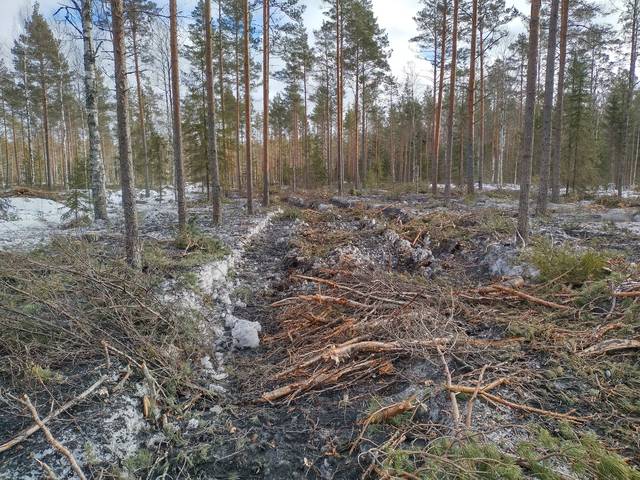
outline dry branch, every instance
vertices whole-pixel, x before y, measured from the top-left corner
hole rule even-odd
[[[344,298],[315,294],[317,295],[301,295],[288,298],[272,303],[270,307],[280,307],[297,303],[300,301],[314,302],[322,304],[335,304],[345,306],[347,306],[358,309],[370,309],[374,306],[364,304],[356,301]]]
[[[570,310],[568,306],[545,300],[523,292],[501,285],[491,285],[491,286],[479,289],[480,294],[481,293],[502,292],[536,304],[560,310]]]
[[[409,302],[386,298],[385,298],[370,294],[364,293],[350,287],[328,280],[317,277],[308,276],[304,275],[293,275],[293,278],[296,278],[322,284],[338,289],[345,290],[365,298],[376,300],[383,302],[388,303],[399,305],[407,305]]]
[[[582,422],[586,419],[568,414],[560,413],[516,403],[510,401],[489,393],[483,389],[478,392],[479,397],[494,403],[500,404],[511,408],[541,415],[574,422]],[[453,393],[463,393],[472,394],[476,391],[475,387],[462,386],[456,385],[447,385],[448,390]]]
[[[73,454],[61,443],[53,436],[48,428],[40,418],[35,408],[32,404],[27,394],[23,395],[23,401],[29,410],[35,422],[43,432],[47,440],[52,447],[57,450],[68,459],[72,469],[81,480],[86,480],[86,477],[77,462]]]
[[[59,415],[82,401],[98,389],[106,379],[108,377],[104,376],[97,381],[79,395],[70,400],[41,420],[42,424],[45,424]],[[0,445],[0,453],[1,453],[10,449],[14,446],[22,442],[38,431],[41,427],[38,423],[24,430],[15,437],[4,444]]]
[[[592,346],[580,352],[580,355],[584,356],[604,354],[605,353],[615,351],[640,348],[640,341],[631,339],[609,339]]]

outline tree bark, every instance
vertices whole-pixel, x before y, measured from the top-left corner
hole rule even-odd
[[[221,193],[220,184],[217,139],[215,119],[215,105],[213,81],[212,38],[211,15],[211,0],[204,0],[204,14],[205,42],[205,61],[207,112],[207,125],[209,168],[211,183],[212,221],[214,225],[219,225],[221,218]]]
[[[83,0],[82,7],[82,20],[84,55],[84,71],[85,102],[87,114],[87,124],[89,140],[89,160],[91,172],[91,186],[95,220],[108,220],[104,165],[100,147],[101,141],[98,120],[98,112],[96,82],[96,65],[95,50],[93,38],[92,7],[92,0]]]
[[[150,176],[148,150],[146,134],[144,99],[140,72],[137,30],[137,22],[135,18],[131,18],[131,31],[136,85],[136,92],[138,103],[138,114],[140,125],[140,132],[143,150],[143,162],[144,174],[145,194],[146,198],[150,196]]]
[[[50,153],[50,143],[48,103],[47,94],[47,82],[45,77],[43,59],[40,62],[40,82],[42,93],[43,124],[44,132],[44,149],[46,168],[47,187],[50,191],[53,187],[54,179],[53,164]]]
[[[473,4],[472,9],[471,42],[470,46],[469,79],[467,91],[466,133],[465,142],[464,177],[466,185],[466,190],[467,194],[474,194],[474,117],[475,85],[475,70],[477,51],[476,47],[477,37],[478,0],[472,0]]]
[[[540,169],[539,190],[537,200],[536,212],[539,216],[546,214],[548,203],[548,193],[549,185],[552,125],[554,86],[555,60],[556,54],[559,0],[552,0],[549,23],[548,41],[546,63],[545,88],[543,112],[543,126],[542,147],[540,165]]]
[[[532,158],[536,93],[536,81],[538,58],[538,49],[540,16],[541,0],[532,0],[529,33],[526,96],[524,118],[524,123],[519,166],[520,188],[518,225],[518,235],[520,243],[525,244],[529,235],[529,202],[532,168]]]
[[[270,70],[269,66],[270,54],[270,0],[263,0],[263,153],[263,200],[262,202],[265,207],[269,206],[269,112],[269,90]]]
[[[454,119],[457,59],[458,16],[459,8],[459,0],[454,0],[452,36],[452,50],[450,78],[449,99],[447,125],[447,143],[445,157],[445,198],[448,200],[451,194],[451,180],[452,174],[453,152],[454,133],[453,129]]]
[[[187,219],[184,170],[182,152],[182,136],[180,102],[180,78],[177,39],[177,11],[176,0],[170,0],[170,43],[171,65],[171,75],[173,106],[173,152],[175,168],[178,215],[178,228],[180,232],[184,231],[186,227]]]
[[[125,224],[125,245],[127,261],[133,268],[140,269],[142,264],[141,247],[139,239],[137,218],[134,175],[131,150],[131,143],[128,112],[129,108],[128,101],[128,92],[129,88],[127,78],[126,56],[124,36],[123,0],[111,0],[114,58],[116,93],[118,138],[119,144],[120,176],[122,192],[122,201]]]
[[[439,164],[440,142],[441,119],[444,84],[445,54],[446,56],[446,40],[447,26],[446,13],[448,5],[445,1],[443,5],[441,43],[439,81],[437,102],[435,106],[434,131],[433,142],[433,156],[431,164],[432,188],[433,195],[437,195],[438,191],[438,174]]]
[[[342,60],[342,31],[341,24],[342,20],[341,15],[341,0],[336,0],[336,67],[337,89],[337,130],[336,134],[337,140],[337,158],[338,180],[338,191],[339,195],[343,195],[344,171],[344,167],[342,155],[343,113],[343,109]]]
[[[551,201],[557,204],[560,200],[560,182],[562,139],[564,108],[564,87],[567,45],[568,22],[569,0],[562,0],[559,57],[556,105],[554,113],[551,158],[551,191],[552,189]]]
[[[249,17],[249,0],[243,0],[244,37],[243,41],[244,47],[244,73],[245,107],[245,132],[246,174],[247,196],[247,210],[249,214],[253,213],[252,157],[251,132],[251,116],[250,67],[250,63],[249,36],[250,32]]]

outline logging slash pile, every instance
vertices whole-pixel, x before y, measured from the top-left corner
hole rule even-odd
[[[587,271],[580,284],[562,281],[576,277],[570,260],[566,260],[568,270],[551,281],[530,284],[521,277],[493,278],[487,272],[472,268],[492,241],[507,241],[510,232],[508,215],[489,222],[485,214],[435,212],[418,214],[404,220],[386,219],[380,208],[359,207],[328,212],[302,211],[304,222],[289,259],[291,280],[285,295],[271,304],[276,321],[266,342],[278,359],[258,401],[289,406],[320,397],[361,409],[352,440],[339,455],[356,455],[368,478],[475,478],[485,472],[487,478],[577,478],[639,478],[631,465],[639,461],[640,438],[637,431],[638,351],[640,344],[637,300],[640,296],[637,266],[612,257],[605,262],[605,273]],[[401,261],[403,243],[410,248],[428,248],[434,253],[427,264],[409,266]],[[576,264],[585,265],[584,254],[576,255]]]

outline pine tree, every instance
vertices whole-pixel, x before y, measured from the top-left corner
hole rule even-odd
[[[131,151],[131,142],[129,122],[128,88],[124,31],[124,23],[123,0],[111,0],[111,7],[114,53],[114,64],[116,91],[117,121],[120,167],[120,178],[122,190],[122,201],[125,223],[125,245],[127,261],[131,267],[138,269],[142,267],[142,257],[138,229],[138,223],[135,199],[135,184]]]

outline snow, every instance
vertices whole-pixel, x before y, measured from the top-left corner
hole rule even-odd
[[[58,229],[63,222],[62,216],[67,209],[63,204],[49,199],[22,197],[5,197],[6,213],[0,220],[0,250],[12,248],[27,248],[34,247],[48,239],[54,229]]]

